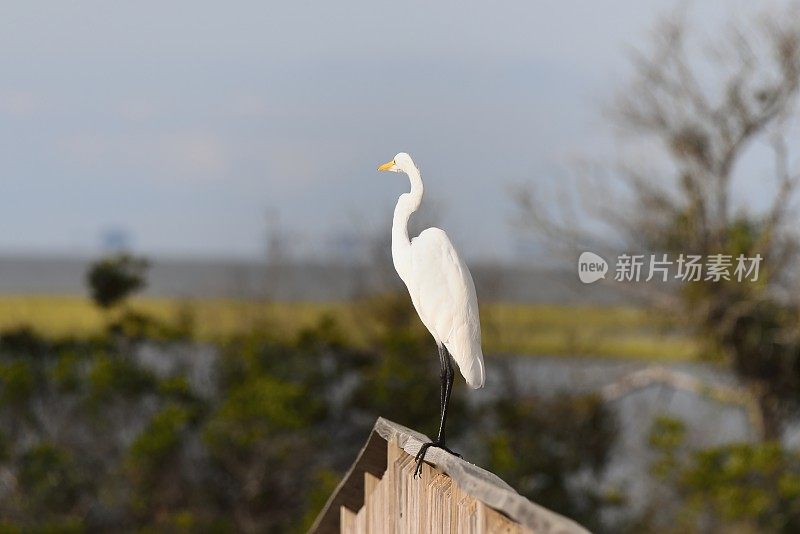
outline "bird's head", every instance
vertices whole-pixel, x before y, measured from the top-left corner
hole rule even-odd
[[[406,153],[402,152],[396,155],[393,160],[383,164],[378,167],[378,171],[399,172],[404,172],[408,175],[409,170],[416,168],[414,163],[410,156]]]

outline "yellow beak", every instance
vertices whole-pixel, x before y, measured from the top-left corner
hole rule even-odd
[[[395,164],[396,163],[392,160],[379,166],[377,169],[379,171],[388,171],[392,169],[392,168]]]

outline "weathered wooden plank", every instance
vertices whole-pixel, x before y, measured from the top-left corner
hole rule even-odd
[[[366,515],[366,507],[362,507],[358,513],[356,517],[356,521],[355,530],[356,534],[367,534]]]
[[[438,449],[429,449],[420,478],[414,479],[415,460],[413,456],[427,440],[425,436],[386,420],[379,419],[366,445],[311,529],[313,533],[345,532],[403,534],[431,533],[530,534],[589,534],[579,524],[525,500],[495,475]]]
[[[532,531],[513,521],[512,520],[481,502],[478,502],[479,529],[487,534],[532,534]]]
[[[340,532],[349,534],[354,532],[355,530],[356,514],[350,510],[343,506],[340,506]]]
[[[377,487],[378,483],[380,482],[381,478],[373,475],[365,471],[364,476],[364,480],[365,502],[374,491]]]
[[[373,532],[377,532],[377,516],[381,511],[375,508],[377,505],[376,500],[373,496],[380,480],[381,479],[367,472],[364,472],[364,496],[365,503],[364,507],[366,515],[366,523],[368,531]]]
[[[386,469],[386,442],[384,438],[373,430],[364,446],[359,453],[355,462],[331,495],[309,531],[318,534],[333,534],[337,532],[339,525],[339,508],[344,506],[353,511],[359,510],[364,503],[363,480],[363,472],[369,472],[379,477]]]

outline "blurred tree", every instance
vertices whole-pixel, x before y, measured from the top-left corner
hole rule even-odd
[[[23,407],[33,394],[36,386],[36,381],[35,372],[31,364],[22,360],[18,359],[7,363],[0,364],[0,400],[5,404],[16,405],[18,408]]]
[[[46,513],[50,515],[67,514],[74,511],[80,502],[82,487],[88,483],[84,478],[86,474],[81,472],[70,454],[49,443],[43,443],[29,449],[20,456],[17,480],[26,501],[23,505],[31,516]]]
[[[371,424],[377,416],[382,416],[423,432],[427,435],[435,435],[438,429],[440,400],[439,365],[435,342],[422,325],[407,293],[386,293],[356,302],[357,316],[369,318],[372,327],[365,325],[372,351],[367,363],[358,371],[362,379],[352,393],[351,408],[371,415],[367,419]],[[468,421],[463,393],[466,386],[456,370],[458,383],[454,386],[448,414],[448,437],[457,443]]]
[[[270,336],[254,334],[231,342],[224,351],[217,380],[221,400],[208,415],[202,426],[202,441],[207,448],[217,481],[214,499],[228,510],[237,532],[284,532],[297,526],[309,501],[317,502],[312,485],[325,459],[321,452],[326,446],[328,433],[324,431],[330,413],[326,403],[329,388],[335,388],[339,380],[324,381],[326,352],[337,345],[337,326],[329,320],[323,320],[321,324],[302,332],[294,343],[278,342]]]
[[[695,331],[707,343],[710,354],[722,354],[747,385],[759,404],[765,441],[779,437],[786,415],[797,408],[800,400],[800,321],[796,288],[798,239],[792,211],[800,175],[790,169],[790,132],[800,80],[800,15],[795,7],[765,13],[757,22],[735,24],[709,48],[709,56],[694,52],[705,48],[687,44],[687,24],[681,19],[664,20],[653,35],[653,51],[634,55],[634,82],[620,93],[609,114],[620,136],[623,161],[607,173],[583,172],[585,180],[575,192],[592,224],[568,215],[572,202],[560,202],[561,213],[530,190],[521,190],[518,199],[525,222],[549,238],[549,243],[575,260],[579,251],[605,249],[613,258],[620,249],[630,253],[669,253],[673,262],[682,254],[702,255],[703,260],[720,253],[733,259],[728,280],[702,280],[676,284],[643,284],[625,289],[642,290],[645,297]],[[766,202],[762,210],[747,197],[743,203],[735,203],[734,179],[753,146],[760,142],[771,151],[775,161],[772,176],[745,176]],[[757,282],[738,281],[734,271],[738,256],[763,258]],[[597,228],[612,229],[603,236]]]
[[[578,396],[562,395],[550,398],[520,395],[517,391],[516,380],[510,369],[506,369],[501,395],[494,402],[483,409],[483,419],[479,435],[488,455],[486,468],[502,478],[523,495],[537,503],[574,519],[593,531],[604,532],[600,513],[603,508],[619,504],[617,496],[603,491],[599,481],[610,455],[617,433],[616,421],[600,398],[592,395]]]
[[[785,450],[779,442],[764,442],[753,444],[730,444],[692,452],[686,445],[684,425],[679,420],[663,417],[655,421],[649,439],[657,456],[652,467],[655,476],[668,484],[673,493],[673,499],[657,503],[658,509],[652,511],[650,530],[660,532],[678,532],[697,531],[720,534],[730,532],[753,533],[800,533],[800,453],[795,450]]]
[[[130,294],[143,288],[146,283],[146,272],[149,266],[147,260],[124,253],[102,259],[91,265],[87,275],[87,282],[92,297],[96,304],[103,308],[110,308],[127,298]]]
[[[30,326],[18,326],[0,332],[0,351],[12,354],[25,354],[32,358],[39,358],[47,354],[49,350],[48,342],[40,336]]]
[[[432,341],[405,294],[391,294],[354,303],[354,312],[363,322],[363,339],[348,339],[334,316],[326,316],[294,335],[274,327],[219,341],[217,359],[200,374],[190,361],[178,366],[161,365],[195,347],[182,339],[173,346],[162,341],[159,327],[134,329],[148,347],[144,358],[134,345],[120,344],[112,333],[86,339],[40,340],[32,332],[9,332],[0,359],[0,474],[18,483],[0,486],[0,531],[177,532],[303,532],[351,462],[378,414],[388,416],[432,434],[438,423],[438,360]],[[485,447],[491,447],[492,461],[512,483],[529,483],[531,469],[542,470],[542,485],[525,486],[532,496],[542,496],[565,511],[598,509],[589,493],[574,486],[575,480],[602,463],[595,450],[608,437],[592,400],[517,402],[508,397],[488,409],[494,412],[517,406],[503,415],[479,417],[463,399],[464,386],[456,387],[450,408],[458,415],[449,429],[457,446],[470,458],[481,458]]]
[[[111,398],[120,397],[135,398],[156,389],[156,378],[151,371],[143,368],[129,358],[100,352],[94,356],[92,363],[86,367],[86,373],[84,390],[86,394],[87,401],[99,407],[105,405]]]

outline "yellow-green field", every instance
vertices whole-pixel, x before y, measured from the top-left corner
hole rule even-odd
[[[508,353],[538,355],[596,356],[666,360],[688,360],[697,357],[699,348],[693,340],[645,310],[625,307],[578,307],[538,305],[485,304],[481,308],[485,352],[491,353]],[[226,300],[182,300],[151,298],[138,298],[131,301],[130,308],[169,322],[179,321],[181,317],[191,317],[198,337],[202,339],[214,339],[255,328],[268,328],[285,335],[290,335],[315,324],[326,315],[334,317],[346,336],[357,345],[366,341],[365,331],[374,326],[362,307],[348,303],[263,303]],[[89,335],[100,331],[109,319],[87,299],[75,296],[0,296],[0,329],[25,325],[48,337]]]

